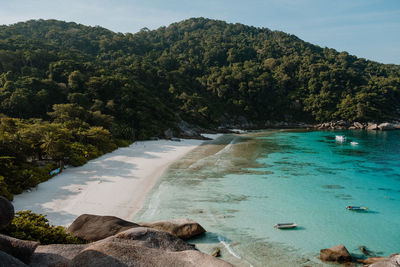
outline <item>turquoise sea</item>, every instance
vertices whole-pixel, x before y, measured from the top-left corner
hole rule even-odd
[[[400,131],[287,131],[271,130],[243,135],[224,135],[197,148],[171,166],[148,196],[145,206],[135,217],[134,221],[152,221],[162,219],[188,217],[200,222],[208,232],[205,236],[191,241],[202,251],[210,254],[217,247],[221,248],[223,258],[239,266],[322,266],[318,258],[319,250],[343,243],[353,255],[363,257],[359,246],[366,246],[373,256],[385,256],[400,252]],[[300,226],[292,230],[279,230],[272,227],[279,222],[295,222]],[[345,209],[349,205],[369,207],[368,212],[356,212]],[[346,143],[335,142],[335,135],[347,135]],[[359,143],[352,146],[351,141]]]

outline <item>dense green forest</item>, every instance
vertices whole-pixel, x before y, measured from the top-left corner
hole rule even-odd
[[[58,161],[66,161],[75,166],[83,164],[88,160],[135,140],[159,136],[168,128],[174,129],[181,120],[207,128],[233,124],[242,118],[260,127],[264,126],[266,121],[317,122],[342,119],[349,121],[380,121],[400,118],[400,66],[383,64],[358,58],[347,53],[312,45],[292,35],[277,31],[201,18],[194,18],[151,31],[146,28],[135,34],[116,33],[100,27],[93,27],[53,20],[37,20],[0,27],[0,194],[9,197],[49,178],[49,170],[55,168]],[[49,159],[49,166],[38,167],[37,162]]]

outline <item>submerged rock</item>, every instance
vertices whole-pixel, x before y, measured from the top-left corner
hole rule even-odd
[[[117,217],[111,216],[102,216],[96,215],[84,214],[81,215],[68,227],[67,232],[71,233],[74,236],[89,241],[97,241],[124,231],[134,227],[138,227],[139,225],[132,222],[126,221]]]
[[[15,238],[0,234],[0,251],[2,251],[18,259],[27,264],[29,263],[31,256],[39,244],[38,242],[21,240]]]
[[[148,223],[140,223],[141,226],[149,227],[152,228],[167,232],[183,239],[188,239],[201,234],[205,233],[206,231],[201,225],[194,221],[186,218],[182,219],[166,220]]]
[[[368,265],[378,262],[388,260],[390,259],[386,257],[370,257],[368,258],[363,260],[361,259],[357,260],[358,262]]]
[[[11,202],[9,201],[5,198],[1,196],[0,197],[0,229],[4,228],[5,227],[11,222],[14,217],[14,208]]]
[[[14,257],[2,251],[0,251],[0,267],[26,267],[27,265],[22,262]]]
[[[352,261],[352,257],[344,245],[338,245],[331,248],[324,249],[320,250],[320,259],[323,261],[329,261],[341,263],[351,262]]]

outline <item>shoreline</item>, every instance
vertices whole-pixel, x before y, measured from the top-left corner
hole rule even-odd
[[[129,221],[142,207],[146,197],[165,171],[171,164],[202,144],[205,140],[181,139],[180,142],[165,140],[135,142],[128,147],[121,148],[90,161],[83,166],[66,168],[63,172],[47,181],[39,184],[38,188],[15,195],[13,203],[16,211],[23,210],[29,210],[46,215],[51,224],[66,226],[72,223],[79,215],[87,213],[91,214],[115,216]]]

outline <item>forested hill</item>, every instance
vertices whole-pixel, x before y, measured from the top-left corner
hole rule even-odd
[[[131,128],[135,134],[142,128],[145,135],[157,135],[160,128],[164,128],[181,119],[206,125],[224,123],[241,115],[254,122],[263,122],[267,120],[310,121],[327,121],[335,119],[356,120],[384,120],[399,117],[400,97],[400,66],[381,64],[352,56],[347,53],[319,47],[305,42],[295,36],[263,28],[258,28],[201,18],[187,20],[151,31],[144,29],[135,34],[114,33],[101,27],[92,27],[52,20],[31,21],[0,27],[0,90],[1,112],[8,116],[25,118],[36,117],[47,119],[53,104],[74,103],[88,110],[96,111],[113,116],[114,121]]]
[[[342,119],[352,121],[380,121],[400,118],[400,66],[386,65],[358,58],[342,52],[309,44],[292,35],[266,29],[201,18],[194,18],[151,31],[144,29],[135,34],[116,33],[100,27],[93,27],[53,20],[30,21],[7,26],[0,26],[0,194],[9,197],[49,178],[49,171],[63,162],[76,166],[127,143],[126,140],[146,139],[153,136],[162,136],[165,129],[174,128],[183,120],[206,128],[228,125],[245,119],[263,128],[266,121],[310,122]],[[44,168],[39,166],[44,160],[50,163]]]

